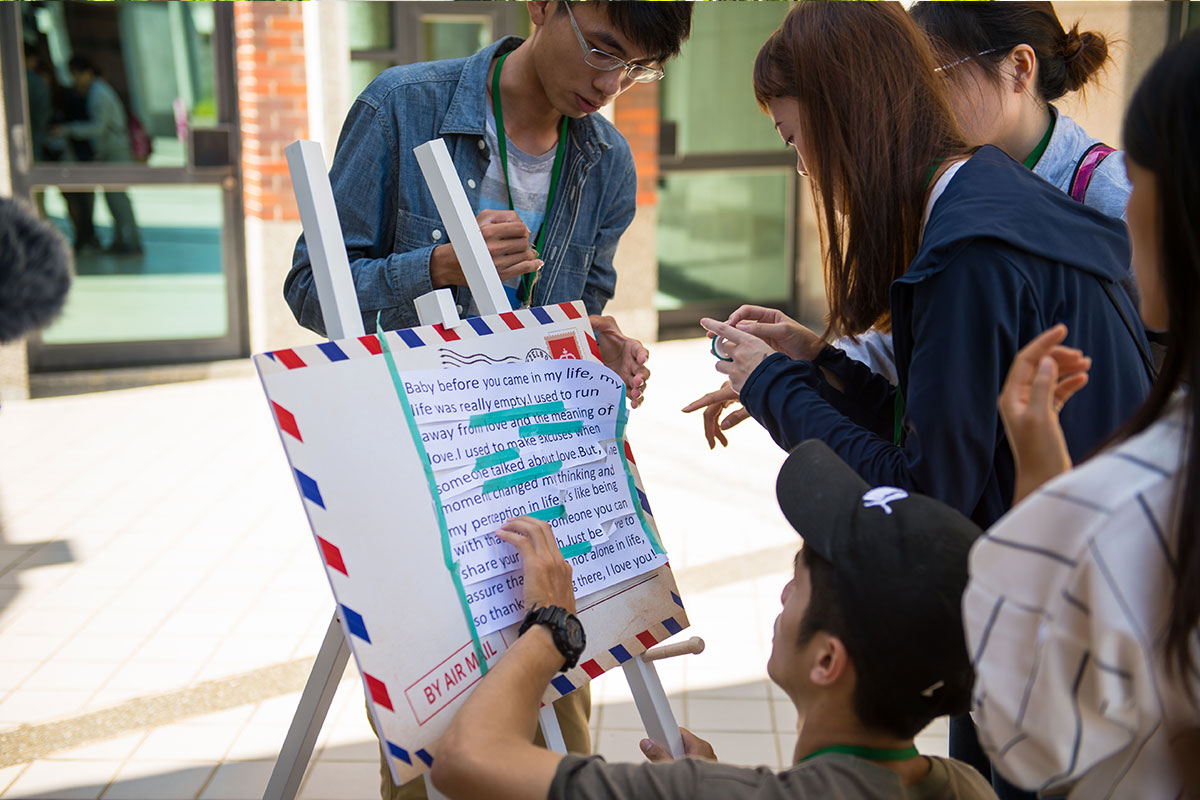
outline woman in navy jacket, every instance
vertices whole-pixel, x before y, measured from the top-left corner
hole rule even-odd
[[[726,322],[701,321],[733,360],[718,363],[745,407],[785,450],[808,438],[821,438],[870,483],[920,491],[947,502],[986,528],[1011,505],[1015,470],[995,404],[1008,368],[1019,348],[1058,321],[1069,326],[1068,345],[1099,357],[1091,370],[1077,349],[1059,348],[1060,401],[1087,384],[1061,416],[1072,457],[1083,457],[1128,418],[1146,395],[1150,378],[1142,354],[1148,350],[1135,305],[1118,282],[1128,273],[1130,253],[1124,224],[1073,201],[994,147],[968,149],[950,111],[926,41],[903,11],[888,4],[799,4],[759,52],[754,78],[756,95],[811,178],[823,222],[830,325],[823,338],[767,308],[743,307]],[[899,384],[896,388],[825,342],[890,322],[895,340]]]
[[[737,393],[744,407],[785,450],[808,438],[822,439],[869,483],[914,490],[939,498],[987,528],[1012,505],[1016,469],[995,404],[1009,366],[1022,346],[1055,323],[1066,323],[1071,347],[1055,348],[1057,406],[1076,395],[1059,418],[1072,459],[1087,455],[1132,414],[1147,393],[1153,368],[1135,305],[1119,282],[1129,271],[1130,250],[1123,223],[1076,202],[993,146],[970,149],[952,115],[927,42],[904,11],[895,4],[809,3],[797,5],[758,54],[754,74],[755,95],[797,157],[800,174],[809,174],[822,224],[830,327],[820,337],[774,310],[743,306],[726,323],[702,319],[726,359],[717,364],[730,383],[690,407],[710,406],[704,417],[711,445],[718,413]],[[874,327],[893,331],[898,387],[826,343],[839,336],[860,334]],[[980,757],[970,721],[964,717],[951,723],[951,755],[969,760],[990,778],[1003,798],[1022,797]],[[1098,356],[1094,367],[1082,352]]]

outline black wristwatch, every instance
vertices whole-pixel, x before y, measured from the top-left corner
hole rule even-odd
[[[586,646],[586,637],[582,626],[578,619],[564,608],[557,606],[542,606],[528,612],[519,630],[519,635],[523,635],[529,628],[536,624],[546,625],[550,629],[555,646],[564,657],[565,661],[560,671],[564,672],[575,667]]]

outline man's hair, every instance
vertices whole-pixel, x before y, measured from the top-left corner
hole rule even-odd
[[[809,572],[811,594],[805,615],[800,624],[797,646],[803,647],[820,631],[840,639],[855,667],[856,681],[853,697],[853,713],[864,727],[904,739],[913,737],[944,712],[943,708],[931,705],[918,696],[907,697],[896,690],[890,674],[891,659],[881,658],[869,642],[864,642],[838,604],[836,586],[837,574],[832,564],[809,546],[801,549],[801,557]],[[970,690],[973,677],[968,669],[965,674],[946,681],[957,685],[944,687],[940,694],[966,697]],[[904,652],[895,652],[893,658],[904,658]]]
[[[681,0],[669,2],[632,2],[620,0],[600,0],[596,5],[605,13],[610,23],[635,45],[645,50],[649,59],[661,64],[678,55],[682,45],[690,36],[693,2]]]

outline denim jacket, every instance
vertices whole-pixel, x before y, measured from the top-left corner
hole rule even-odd
[[[412,149],[436,137],[444,139],[473,209],[478,210],[479,192],[490,157],[484,141],[486,115],[490,113],[486,97],[486,74],[493,58],[520,45],[521,39],[509,36],[466,58],[393,67],[379,74],[353,104],[341,133],[330,177],[365,330],[375,331],[377,311],[386,330],[417,326],[414,298],[431,291],[430,259],[433,248],[449,241]],[[616,280],[613,259],[618,240],[635,214],[636,174],[629,145],[610,123],[595,114],[569,121],[567,152],[557,194],[544,224],[549,226],[541,258],[545,263],[530,300],[536,306],[583,299],[589,313],[599,314],[613,294]],[[324,326],[304,236],[300,236],[283,292],[299,323],[324,335]],[[453,287],[460,309],[470,308],[470,296],[466,287]]]
[[[1091,146],[1099,142],[1069,117],[1050,106],[1051,112],[1056,118],[1054,129],[1046,149],[1032,171],[1068,194],[1080,161]],[[1095,170],[1088,185],[1084,200],[1085,204],[1115,218],[1124,219],[1126,206],[1131,187],[1125,171],[1123,151],[1117,151],[1105,158]]]

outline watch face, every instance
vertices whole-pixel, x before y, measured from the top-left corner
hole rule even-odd
[[[566,634],[568,646],[575,652],[581,652],[585,645],[585,639],[583,627],[579,621],[572,614],[564,620],[564,630]]]

